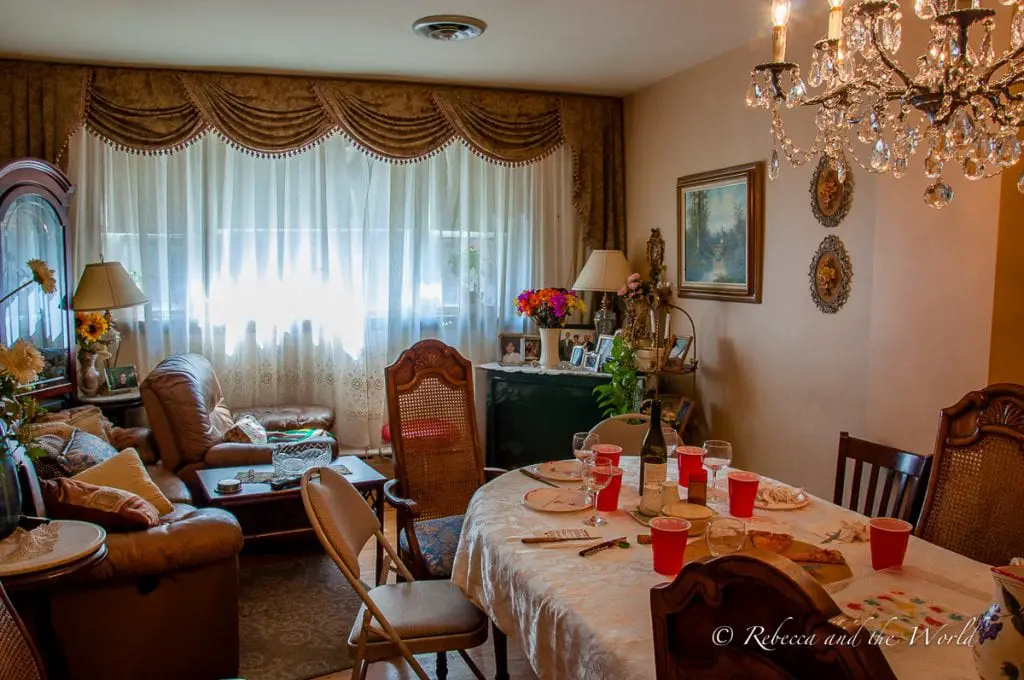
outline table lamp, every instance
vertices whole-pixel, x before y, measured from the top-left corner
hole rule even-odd
[[[103,311],[110,329],[114,328],[109,310],[132,307],[145,304],[148,300],[119,262],[102,262],[87,264],[73,296],[71,307],[76,312],[90,312]],[[116,355],[113,362],[116,366]]]
[[[631,272],[629,264],[623,252],[618,250],[595,250],[591,254],[573,286],[574,290],[583,291],[603,292],[601,306],[594,316],[595,329],[599,334],[610,335],[615,332],[615,315],[610,306],[609,292],[616,292],[624,286]]]

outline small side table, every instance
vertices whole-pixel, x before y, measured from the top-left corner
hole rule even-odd
[[[143,406],[140,392],[137,388],[113,394],[98,395],[90,397],[78,394],[75,400],[80,404],[94,405],[101,409],[104,415],[116,426],[125,427],[126,411]]]
[[[45,555],[0,563],[0,579],[39,650],[51,680],[61,680],[68,677],[68,671],[55,634],[51,618],[50,594],[53,589],[64,584],[81,572],[103,561],[107,555],[105,531],[98,526],[84,522],[55,520],[51,524],[62,526],[61,534],[53,550]]]

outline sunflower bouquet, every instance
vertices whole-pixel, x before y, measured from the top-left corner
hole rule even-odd
[[[3,424],[0,455],[10,455],[18,445],[24,445],[30,456],[40,452],[32,447],[25,426],[38,414],[44,411],[33,398],[24,395],[25,387],[35,382],[39,373],[45,368],[45,361],[41,353],[32,343],[19,338],[10,347],[0,346],[0,420]],[[30,279],[0,298],[0,307],[19,292],[31,285],[38,284],[46,295],[56,292],[56,282],[54,273],[43,260],[33,259],[27,263],[32,274]]]
[[[76,312],[75,317],[75,331],[78,342],[82,350],[99,354],[105,353],[107,348],[103,340],[110,329],[110,322],[103,313],[95,312]]]
[[[562,328],[571,314],[585,311],[586,307],[582,299],[575,291],[562,288],[544,288],[537,290],[529,289],[522,292],[517,298],[515,304],[518,315],[532,318],[540,328]]]

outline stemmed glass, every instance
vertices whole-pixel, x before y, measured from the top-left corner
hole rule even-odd
[[[708,497],[723,500],[727,495],[717,489],[717,474],[719,470],[726,468],[730,465],[733,456],[731,443],[721,440],[709,440],[704,442],[703,448],[705,452],[704,465],[710,469],[712,473],[712,478]]]
[[[586,432],[581,432],[573,434],[573,452],[574,456],[579,462],[581,483],[578,490],[586,493],[586,487],[582,480],[584,477],[584,466],[586,461],[593,457],[593,453],[592,448],[600,443],[600,439],[599,435]]]
[[[587,459],[583,464],[584,471],[583,473],[584,483],[588,491],[592,494],[593,500],[592,506],[593,510],[593,515],[583,521],[584,525],[595,527],[607,524],[606,520],[600,517],[597,505],[597,495],[611,483],[615,470],[610,458],[598,456]]]

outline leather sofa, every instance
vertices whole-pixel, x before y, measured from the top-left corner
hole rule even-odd
[[[334,410],[329,407],[310,405],[288,405],[229,409],[223,398],[221,386],[210,362],[199,354],[179,354],[166,358],[152,370],[140,386],[141,396],[159,457],[165,468],[181,477],[196,494],[199,490],[195,473],[198,469],[271,463],[273,447],[263,444],[225,442],[225,433],[239,416],[251,415],[269,431],[278,431],[311,428],[330,430],[334,423]],[[323,440],[331,446],[333,455],[337,455],[337,442],[330,436]]]
[[[156,460],[147,428],[110,428],[107,435],[116,448],[135,447],[152,478],[175,508],[162,518],[159,526],[147,530],[107,534],[107,558],[49,593],[50,618],[57,643],[66,662],[70,680],[137,680],[142,677],[151,680],[212,680],[237,676],[239,663],[238,600],[238,555],[242,547],[242,531],[236,518],[220,509],[192,507],[188,487]],[[33,465],[23,459],[18,466],[26,514],[47,516]]]

